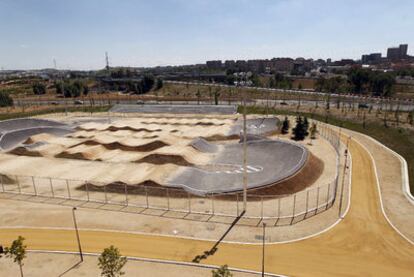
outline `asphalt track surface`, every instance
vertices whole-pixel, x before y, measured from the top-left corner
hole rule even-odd
[[[302,145],[276,140],[260,139],[247,142],[247,150],[248,164],[247,168],[249,189],[262,187],[277,183],[295,174],[302,168],[306,161],[308,156],[308,151]],[[243,190],[243,171],[242,162],[243,158],[242,143],[226,144],[222,145],[223,150],[219,152],[218,157],[210,163],[216,166],[214,171],[208,171],[193,167],[189,167],[183,171],[180,175],[168,182],[169,186],[181,187],[191,193],[199,195],[205,195],[211,193],[222,193],[237,192]],[[207,147],[208,143],[204,142],[204,149],[210,149],[213,147]],[[218,165],[223,165],[222,170]],[[229,169],[229,164],[232,165]]]
[[[237,111],[237,105],[161,105],[163,104],[157,105],[158,104],[150,105],[137,104],[135,105],[114,105],[110,110],[110,112],[117,113],[159,113],[182,114],[235,114]]]
[[[0,121],[0,150],[9,150],[13,148],[19,144],[23,142],[31,136],[38,134],[45,133],[51,134],[59,136],[63,136],[69,133],[74,132],[71,127],[63,123],[49,120],[39,119],[25,118],[20,119],[14,119],[10,120]]]
[[[414,268],[414,246],[398,234],[387,221],[381,209],[379,192],[373,163],[367,151],[353,139],[350,144],[350,152],[352,156],[352,188],[350,210],[341,222],[327,231],[317,236],[294,242],[278,244],[266,244],[265,270],[269,272],[293,276],[413,276]],[[215,242],[181,238],[134,234],[118,232],[94,231],[80,230],[80,236],[84,252],[100,253],[102,249],[112,244],[118,247],[124,255],[131,256],[190,262],[196,256],[211,248]],[[0,230],[0,241],[12,241],[19,235],[25,237],[29,249],[48,250],[77,251],[76,237],[73,230],[15,228]],[[218,251],[202,263],[218,265],[227,264],[232,267],[261,271],[261,245],[253,245],[223,242],[218,247]]]

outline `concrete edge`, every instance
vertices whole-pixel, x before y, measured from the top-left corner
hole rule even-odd
[[[128,260],[145,262],[166,264],[192,267],[196,267],[208,269],[215,269],[219,268],[219,266],[207,264],[200,264],[188,262],[183,262],[171,260],[166,260],[150,258],[135,257],[131,256],[126,256]],[[77,252],[67,251],[63,251],[41,250],[34,249],[32,250],[27,250],[27,252],[31,253],[54,254],[62,254],[75,255],[79,253]],[[262,273],[261,272],[250,270],[245,270],[245,269],[229,267],[229,270],[237,272],[252,274],[259,275]],[[265,272],[265,276],[286,277],[288,275],[284,275],[269,273]],[[88,256],[99,256],[100,254],[89,252],[84,252],[81,254]]]

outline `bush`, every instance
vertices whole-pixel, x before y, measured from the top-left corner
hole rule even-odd
[[[33,93],[36,95],[41,95],[46,94],[46,85],[42,83],[37,83],[33,84]]]
[[[13,100],[8,93],[4,92],[0,92],[0,107],[4,107],[13,106]]]
[[[283,134],[287,134],[289,131],[290,125],[290,121],[289,123],[288,117],[285,117],[285,118],[282,124],[281,133]]]

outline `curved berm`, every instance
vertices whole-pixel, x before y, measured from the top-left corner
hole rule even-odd
[[[54,121],[41,119],[25,118],[20,119],[14,119],[10,120],[0,121],[0,149],[8,150],[27,140],[31,136],[43,133],[52,134],[58,136],[63,136],[69,133],[73,132],[72,128],[66,124]]]
[[[248,189],[259,188],[275,184],[284,180],[296,174],[304,166],[308,156],[308,152],[306,148],[298,144],[277,140],[262,139],[249,141],[247,149],[247,157]],[[168,183],[169,186],[180,187],[193,194],[204,195],[211,193],[233,193],[243,190],[242,143],[235,144],[223,144],[218,156],[212,163],[214,166],[214,170],[208,170],[191,167],[185,169],[179,175],[172,178]]]

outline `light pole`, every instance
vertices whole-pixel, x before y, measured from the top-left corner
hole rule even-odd
[[[80,255],[81,261],[82,263],[83,261],[83,256],[80,240],[79,233],[78,229],[77,224],[75,213],[75,211],[78,209],[75,207],[73,207],[72,210],[73,219],[76,233],[77,241]]]
[[[265,270],[265,233],[266,223],[263,222],[263,231],[262,248],[262,277],[264,277],[265,272],[264,268]]]
[[[246,93],[243,89],[242,93],[243,111],[243,212],[245,213],[247,209],[247,139],[246,106]],[[249,78],[248,73],[238,73],[237,76],[237,82],[236,84],[238,88],[239,88],[244,86],[244,84],[248,84],[247,80],[248,76]],[[243,77],[245,77],[245,80],[243,80]]]

